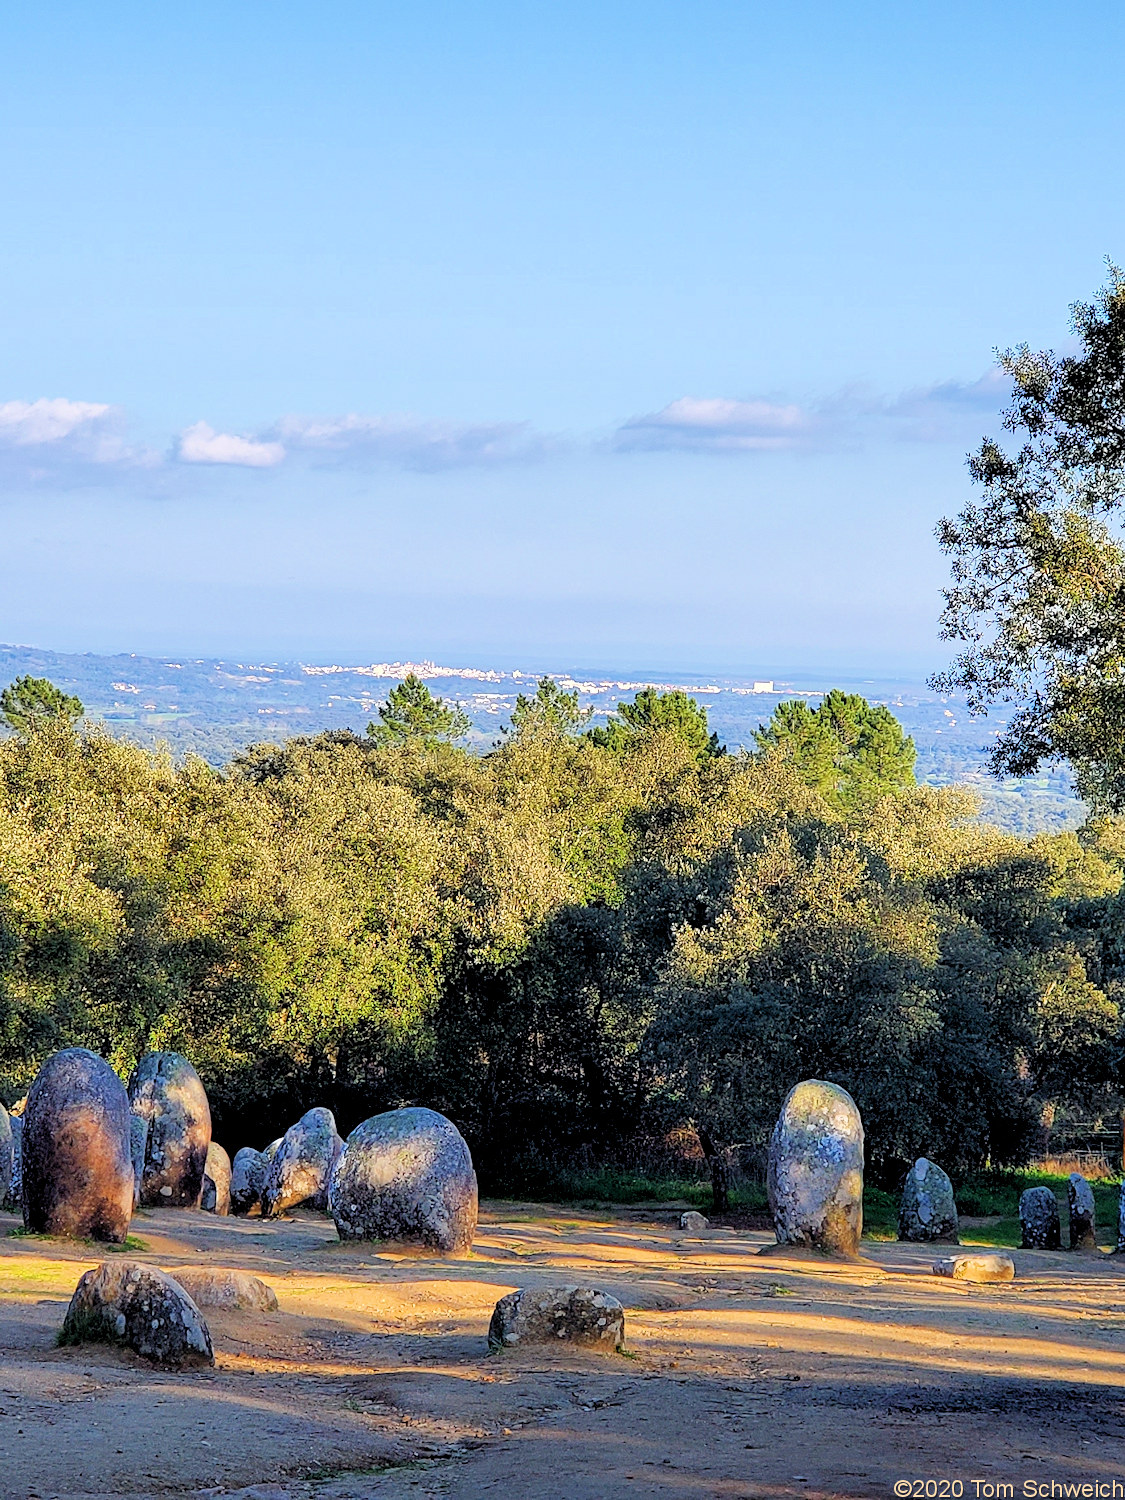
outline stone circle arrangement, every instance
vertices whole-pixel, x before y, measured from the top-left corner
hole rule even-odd
[[[365,1241],[429,1257],[469,1256],[478,1223],[478,1185],[468,1145],[451,1120],[431,1109],[414,1106],[377,1113],[341,1139],[331,1110],[314,1106],[262,1151],[244,1145],[232,1158],[211,1136],[211,1113],[204,1085],[189,1059],[171,1050],[145,1054],[126,1086],[103,1059],[83,1048],[68,1048],[47,1059],[15,1113],[0,1109],[0,1199],[21,1210],[27,1231],[125,1245],[134,1207],[198,1208],[219,1215],[278,1217],[297,1207],[330,1214],[341,1241]],[[797,1083],[786,1096],[768,1146],[767,1190],[778,1250],[844,1260],[858,1257],[863,1221],[864,1130],[858,1107],[843,1087],[811,1078]],[[120,1259],[85,1273],[72,1296],[60,1335],[60,1342],[109,1341],[172,1369],[214,1363],[211,1338],[201,1307],[276,1312],[277,1294],[259,1278],[230,1270],[192,1267],[169,1273],[139,1262]],[[625,1312],[618,1299],[595,1287],[546,1285],[515,1289],[497,1302],[487,1336],[493,1352],[565,1343],[608,1354],[625,1347]],[[904,1176],[898,1222],[899,1241],[958,1245],[960,1229],[952,1182],[939,1164],[920,1156]],[[1061,1250],[1060,1204],[1049,1187],[1024,1190],[1018,1206],[1023,1250]],[[1002,1251],[941,1256],[932,1273],[956,1281],[1004,1284],[1016,1276],[1015,1261]],[[1069,1248],[1075,1252],[1097,1253],[1095,1201],[1089,1181],[1073,1172],[1068,1183]],[[678,1219],[682,1235],[699,1238],[711,1232],[708,1218],[689,1210]],[[1117,1253],[1125,1253],[1125,1183],[1118,1215]]]

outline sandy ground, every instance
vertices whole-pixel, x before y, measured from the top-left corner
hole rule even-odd
[[[128,1254],[170,1270],[199,1263],[252,1270],[276,1289],[279,1314],[207,1313],[217,1354],[214,1371],[172,1374],[105,1346],[57,1349],[53,1341],[78,1275],[105,1256],[89,1245],[6,1235],[18,1221],[0,1214],[0,1496],[51,1500],[84,1497],[242,1496],[242,1500],[404,1500],[409,1497],[587,1500],[633,1495],[675,1500],[891,1495],[902,1480],[959,1481],[964,1497],[1050,1495],[1050,1484],[1125,1483],[1125,1279],[1117,1257],[1016,1252],[1017,1282],[981,1288],[932,1277],[926,1248],[868,1242],[863,1265],[843,1266],[762,1255],[768,1234],[719,1230],[688,1238],[670,1213],[587,1214],[497,1203],[484,1209],[472,1259],[454,1262],[410,1259],[339,1244],[329,1221],[309,1214],[270,1224],[167,1209],[137,1216],[132,1229],[148,1249]],[[629,1355],[596,1356],[556,1350],[487,1356],[485,1334],[495,1299],[518,1286],[587,1283],[614,1293],[626,1306]]]

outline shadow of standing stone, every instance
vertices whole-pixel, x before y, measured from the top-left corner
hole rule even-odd
[[[1021,1195],[1019,1202],[1019,1214],[1021,1225],[1021,1247],[1027,1249],[1057,1250],[1061,1248],[1061,1239],[1058,1203],[1053,1191],[1044,1185],[1027,1189]]]
[[[29,1091],[22,1127],[22,1202],[25,1227],[34,1232],[122,1243],[127,1235],[133,1208],[134,1183],[129,1134],[129,1102],[121,1081],[104,1060],[86,1049],[77,1048],[60,1051],[47,1060]]]
[[[768,1196],[778,1245],[804,1246],[838,1258],[856,1258],[862,1231],[863,1163],[864,1135],[860,1114],[851,1096],[839,1086],[820,1080],[806,1080],[795,1085],[785,1100],[770,1140],[767,1177]]]

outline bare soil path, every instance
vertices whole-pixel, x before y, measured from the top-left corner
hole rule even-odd
[[[454,1262],[413,1259],[338,1243],[331,1222],[312,1214],[272,1223],[166,1209],[137,1216],[132,1229],[148,1248],[127,1254],[170,1270],[203,1263],[255,1272],[277,1291],[279,1314],[206,1312],[217,1354],[214,1371],[172,1374],[108,1347],[55,1348],[54,1337],[79,1274],[107,1256],[99,1247],[8,1235],[18,1221],[0,1214],[0,1494],[4,1500],[242,1496],[242,1500],[474,1500],[598,1500],[618,1496],[728,1500],[781,1496],[891,1496],[900,1480],[959,1482],[965,1500],[1050,1495],[1050,1485],[1125,1485],[1125,1257],[1016,1252],[1017,1282],[980,1288],[931,1276],[932,1250],[869,1241],[864,1264],[844,1266],[760,1254],[771,1236],[720,1228],[696,1239],[679,1233],[672,1212],[598,1215],[534,1205],[486,1204],[472,1259]],[[532,1350],[489,1358],[484,1336],[495,1299],[520,1285],[593,1283],[626,1305],[629,1357]]]

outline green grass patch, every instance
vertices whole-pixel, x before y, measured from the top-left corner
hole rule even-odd
[[[898,1196],[868,1184],[864,1189],[863,1210],[863,1228],[865,1237],[878,1240],[893,1240],[897,1238],[899,1205]]]
[[[117,1344],[121,1342],[114,1321],[101,1312],[86,1308],[70,1313],[54,1338],[57,1347],[66,1347],[89,1343]]]

